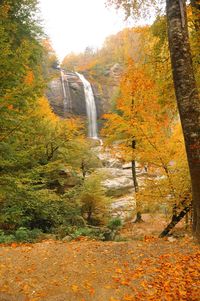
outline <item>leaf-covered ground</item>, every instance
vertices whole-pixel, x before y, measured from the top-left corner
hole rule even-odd
[[[168,301],[198,301],[200,294],[200,249],[189,236],[172,242],[164,240],[147,237],[142,241],[112,242],[104,242],[90,241],[83,239],[69,243],[50,240],[32,244],[1,246],[0,251],[0,266],[1,270],[0,283],[0,301],[7,301],[91,301],[136,301],[157,300]]]

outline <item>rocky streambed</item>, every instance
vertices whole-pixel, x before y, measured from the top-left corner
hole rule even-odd
[[[136,205],[135,194],[132,176],[131,163],[126,164],[122,164],[119,159],[115,157],[110,153],[109,149],[105,149],[101,146],[98,147],[95,147],[95,152],[101,161],[103,166],[103,167],[99,169],[101,173],[102,171],[106,176],[106,180],[103,181],[103,185],[106,189],[107,195],[111,197],[113,201],[111,207],[112,215],[121,217],[123,219],[127,219],[131,218],[135,215]],[[136,169],[138,180],[139,185],[142,185],[143,181],[147,174],[143,169],[136,165]]]

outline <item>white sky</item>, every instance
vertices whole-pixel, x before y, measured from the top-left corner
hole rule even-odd
[[[123,28],[131,25],[130,22],[123,22],[123,16],[118,14],[114,9],[108,8],[110,9],[105,8],[104,0],[40,0],[40,5],[45,31],[52,41],[52,45],[61,61],[64,57],[64,56],[71,52],[83,52],[87,46],[97,48],[101,46],[106,37],[119,31]]]

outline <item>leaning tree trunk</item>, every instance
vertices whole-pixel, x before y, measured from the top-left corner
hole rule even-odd
[[[200,242],[200,105],[198,93],[193,71],[187,24],[186,5],[185,0],[166,0],[167,17],[168,27],[168,36],[174,84],[176,96],[184,137],[191,179],[193,204],[193,232]]]
[[[167,236],[170,232],[179,222],[190,210],[191,209],[190,206],[186,206],[179,214],[180,215],[173,216],[171,221],[167,226],[162,232],[159,236],[161,238]]]

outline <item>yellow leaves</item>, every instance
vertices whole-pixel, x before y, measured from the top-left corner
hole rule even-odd
[[[71,288],[74,293],[78,293],[79,289],[80,288],[76,285],[74,283],[71,287]]]
[[[104,286],[105,289],[109,289],[113,288],[109,285]]]
[[[115,268],[115,272],[121,274],[122,274],[122,272],[121,268],[117,268],[116,270]]]
[[[113,297],[112,297],[108,300],[111,301],[120,301],[120,300]]]
[[[38,100],[38,104],[39,106],[37,112],[38,116],[49,120],[50,121],[55,124],[59,119],[58,116],[56,116],[52,110],[48,101],[47,98],[43,97],[42,97]]]
[[[83,126],[79,119],[77,118],[72,118],[64,120],[60,119],[52,110],[48,101],[45,97],[42,97],[38,99],[38,105],[34,111],[34,112],[30,113],[30,116],[38,119],[37,124],[41,123],[41,126],[43,123],[43,128],[45,127],[50,131],[53,133],[51,134],[56,136],[57,139],[59,136],[63,143],[67,141],[71,140],[75,138],[81,137],[80,133]]]

